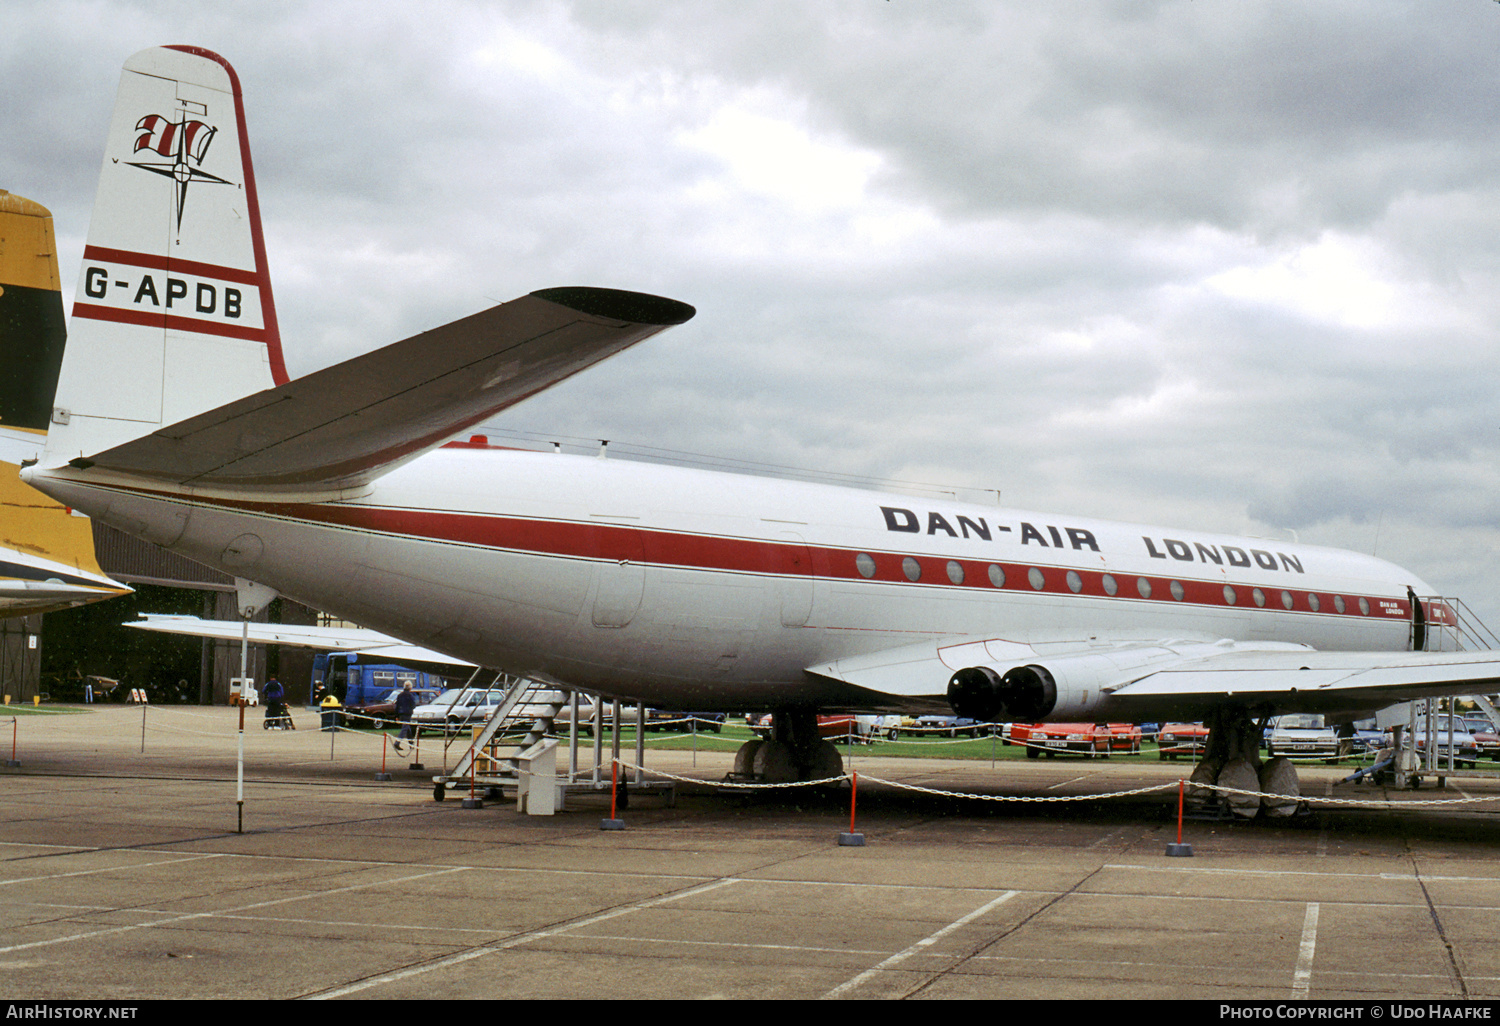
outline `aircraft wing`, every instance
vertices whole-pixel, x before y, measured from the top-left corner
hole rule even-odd
[[[1228,700],[1266,711],[1336,713],[1378,710],[1399,701],[1442,695],[1489,693],[1500,687],[1500,652],[1323,652],[1287,643],[1092,637],[1085,639],[1025,643],[997,638],[965,638],[908,646],[807,668],[808,673],[879,695],[931,700],[945,694],[955,672],[971,667],[987,667],[1000,677],[1017,666],[1043,666],[1056,683],[1059,699],[1057,715],[1063,718],[1132,721],[1199,718]],[[1089,709],[1080,713],[1067,713],[1064,695],[1080,696]]]
[[[260,623],[249,624],[248,637],[252,643],[284,645],[375,656],[397,662],[423,662],[471,667],[475,664],[367,629]],[[239,621],[215,621],[189,616],[142,613],[142,620],[128,622],[126,626],[150,631],[237,642],[242,638],[243,624]]]
[[[326,488],[357,487],[494,414],[694,314],[693,307],[669,299],[607,289],[563,288],[539,291],[271,389],[264,390],[86,458],[72,459],[71,466],[117,471],[181,485]]]

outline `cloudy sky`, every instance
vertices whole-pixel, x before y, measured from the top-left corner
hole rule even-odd
[[[657,450],[941,489],[1016,506],[1376,550],[1500,625],[1500,5],[1490,0],[1095,0],[818,0],[347,3],[10,0],[0,41],[0,185],[54,210],[65,280],[78,265],[120,64],[138,48],[193,43],[225,55],[242,79],[287,362],[295,376],[544,286],[587,284],[658,292],[696,305],[698,318],[512,411],[494,425],[496,439],[612,440],[612,452]]]

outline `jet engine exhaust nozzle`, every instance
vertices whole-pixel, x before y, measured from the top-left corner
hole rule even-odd
[[[1037,665],[1023,665],[1011,669],[1002,676],[992,668],[983,666],[970,667],[959,670],[950,678],[946,693],[949,704],[955,715],[985,722],[1017,721],[1024,722],[1037,721],[1053,710],[1056,704],[1057,690],[1052,674],[1044,667]]]

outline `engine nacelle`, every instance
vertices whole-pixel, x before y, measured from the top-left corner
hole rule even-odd
[[[992,668],[984,666],[967,667],[954,673],[947,686],[947,699],[955,715],[985,722],[1031,722],[1040,720],[1053,710],[1057,703],[1058,692],[1055,679],[1049,670],[1039,665],[1029,664],[1011,668],[1002,675]]]

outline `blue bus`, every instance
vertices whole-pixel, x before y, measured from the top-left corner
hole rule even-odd
[[[345,708],[361,708],[386,701],[391,692],[409,683],[418,694],[419,703],[431,700],[449,687],[449,682],[440,675],[398,664],[360,662],[357,653],[319,653],[314,658],[311,683],[309,706],[316,709],[330,691]]]

